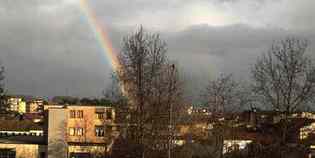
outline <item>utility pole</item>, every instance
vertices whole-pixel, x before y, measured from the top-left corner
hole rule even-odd
[[[176,81],[172,78],[174,78],[175,65],[173,64],[172,63],[171,68],[170,82],[169,87],[169,125],[168,130],[169,128],[168,145],[168,158],[171,158],[171,147],[173,144],[173,130],[174,126],[173,121],[173,116],[172,116],[173,111],[172,96],[174,92],[174,84],[176,84],[172,82]]]

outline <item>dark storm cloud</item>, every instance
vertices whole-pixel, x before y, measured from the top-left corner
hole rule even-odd
[[[68,7],[56,4],[46,1],[39,3],[39,1],[30,1],[30,4],[23,1],[17,1],[14,3],[1,1],[2,7],[7,6],[6,14],[2,14],[0,17],[1,22],[0,37],[1,54],[0,55],[2,62],[6,67],[7,87],[11,93],[19,93],[39,95],[65,95],[66,89],[69,89],[69,93],[73,95],[83,95],[92,96],[101,94],[102,88],[98,85],[104,85],[104,81],[107,77],[110,70],[109,65],[105,60],[102,52],[91,30],[82,17],[81,12],[74,7]],[[13,3],[18,7],[12,7]]]
[[[168,44],[169,56],[178,62],[188,84],[191,94],[197,95],[210,78],[214,78],[218,74],[223,72],[236,74],[239,78],[248,78],[249,67],[261,53],[266,51],[273,41],[289,36],[298,36],[308,38],[312,43],[310,51],[315,50],[314,21],[314,1],[310,0],[300,1],[282,0],[275,1],[269,0],[260,1],[246,0],[227,0],[223,1],[211,0],[186,0],[184,4],[183,0],[161,0],[157,1],[137,0],[131,2],[123,0],[107,1],[92,0],[88,2],[96,12],[98,19],[108,27],[108,32],[115,48],[119,50],[122,37],[135,30],[135,26],[144,25],[148,31],[159,32]],[[7,87],[11,93],[21,93],[39,95],[65,95],[67,90],[70,95],[87,96],[99,96],[105,85],[110,83],[109,78],[110,67],[96,39],[94,34],[83,15],[77,0],[29,0],[25,1],[13,0],[2,0],[0,4],[0,59],[6,68],[7,74]]]
[[[188,89],[193,98],[198,98],[200,94],[197,94],[204,90],[204,86],[208,83],[209,80],[214,78],[221,73],[233,73],[238,80],[247,81],[250,77],[250,68],[256,61],[257,57],[266,52],[275,41],[281,40],[287,37],[294,37],[308,39],[310,42],[309,51],[308,55],[315,57],[315,32],[288,31],[281,29],[263,29],[255,28],[245,25],[232,25],[224,27],[213,27],[205,25],[201,25],[199,26],[195,26],[183,31],[178,32],[167,36],[167,42],[169,45],[169,52],[171,57],[178,60],[185,73],[186,81],[188,84]]]

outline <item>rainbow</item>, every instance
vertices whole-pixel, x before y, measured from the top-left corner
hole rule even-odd
[[[111,66],[114,71],[118,71],[119,70],[121,65],[118,59],[117,54],[107,33],[106,27],[99,22],[99,20],[98,20],[94,10],[93,10],[89,7],[88,0],[80,0],[80,8],[83,12],[89,24],[94,32],[95,36],[100,44],[104,53],[107,57],[107,58],[110,62]],[[120,85],[120,88],[124,96],[128,96],[126,93],[124,85]]]
[[[86,17],[87,20],[94,32],[96,37],[100,44],[104,52],[109,59],[111,63],[112,68],[115,70],[117,70],[118,69],[120,65],[115,49],[114,49],[111,41],[107,33],[106,27],[99,22],[95,13],[89,6],[88,4],[88,0],[80,0],[80,7]]]

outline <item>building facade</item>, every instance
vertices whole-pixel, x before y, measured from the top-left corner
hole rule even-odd
[[[48,157],[54,158],[61,154],[65,156],[72,157],[87,157],[91,158],[105,155],[109,152],[114,139],[114,137],[118,136],[118,132],[117,128],[115,124],[115,111],[112,107],[96,106],[69,106],[61,107],[53,106],[47,109],[48,113],[48,151],[50,151]],[[59,153],[54,155],[54,152]]]

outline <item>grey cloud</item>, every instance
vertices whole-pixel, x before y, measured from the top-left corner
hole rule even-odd
[[[217,20],[228,20],[223,23],[230,24],[236,24],[241,23],[252,26],[258,27],[290,29],[296,29],[301,30],[314,28],[315,14],[314,15],[315,1],[311,0],[297,1],[299,0],[222,0],[188,0],[184,1],[176,0],[166,0],[152,1],[140,0],[130,1],[118,0],[114,2],[112,1],[99,1],[95,0],[90,3],[97,12],[97,15],[101,16],[106,21],[121,26],[121,24],[134,26],[136,24],[142,23],[146,26],[154,28],[161,28],[165,29],[169,28],[176,29],[191,25],[191,20],[197,20],[192,24],[196,24],[202,18],[203,20],[198,23],[206,23],[211,24]],[[189,9],[194,7],[203,7],[202,10],[197,10],[201,8]],[[196,12],[201,12],[197,14]]]
[[[295,0],[265,0],[261,1],[251,0],[238,0],[231,3],[224,3],[223,8],[225,11],[236,16],[240,18],[240,22],[245,23],[250,25],[259,26],[279,28],[287,29],[292,30],[303,30],[307,29],[311,31],[314,26],[314,22],[315,16],[314,12],[315,6],[315,1],[311,0],[305,0],[301,1]]]

